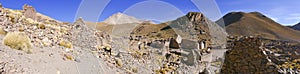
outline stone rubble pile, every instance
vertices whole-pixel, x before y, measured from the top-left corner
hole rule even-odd
[[[299,59],[299,53],[298,49],[300,48],[300,44],[298,43],[284,41],[274,40],[265,39],[251,36],[245,36],[241,37],[230,37],[229,48],[231,49],[226,52],[225,61],[221,72],[226,74],[229,73],[255,73],[272,74],[287,73],[291,73],[291,74],[295,73],[299,73],[299,64],[300,66]]]
[[[143,60],[147,61],[155,61],[152,63],[157,63],[151,65],[156,67],[148,69],[154,70],[157,73],[164,73],[162,74],[169,73],[199,73],[204,72],[204,69],[208,67],[209,61],[203,61],[208,59],[210,58],[202,58],[201,60],[201,57],[206,55],[210,53],[210,36],[208,32],[209,32],[203,21],[201,21],[203,17],[197,13],[193,14],[191,13],[186,16],[180,18],[174,22],[170,22],[172,23],[176,23],[170,25],[174,29],[186,32],[192,34],[191,36],[185,36],[185,34],[182,38],[180,35],[174,38],[171,37],[166,39],[162,38],[153,38],[146,36],[142,35],[144,36],[135,35],[136,31],[133,31],[129,38],[130,40],[128,46],[129,44],[129,50],[128,48],[129,53],[130,53],[138,58],[149,58]],[[141,63],[139,64],[143,64],[150,65],[146,63]],[[141,29],[139,28],[136,30],[138,31]],[[184,39],[186,38],[192,38],[190,39]],[[156,58],[158,59],[153,59]]]

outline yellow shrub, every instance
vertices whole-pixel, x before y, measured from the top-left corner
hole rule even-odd
[[[6,35],[7,32],[1,27],[0,28],[0,35]]]
[[[32,52],[31,49],[31,44],[32,46],[30,38],[24,33],[22,32],[11,32],[9,33],[5,36],[3,40],[5,41],[3,43],[8,46],[14,49],[26,51],[27,53],[31,53]]]
[[[59,43],[59,45],[67,48],[72,48],[72,43],[70,42],[65,40],[61,40]]]
[[[40,29],[45,29],[47,27],[43,24],[39,24],[36,26]]]

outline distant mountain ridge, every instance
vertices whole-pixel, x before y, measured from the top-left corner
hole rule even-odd
[[[300,32],[300,21],[299,23],[291,27],[292,28],[296,30],[299,30]]]
[[[296,41],[300,41],[300,32],[297,31],[287,27],[283,26],[264,15],[258,12],[252,12],[248,13],[242,12],[233,12],[226,14],[223,18],[217,21],[218,24],[223,24],[219,21],[224,20],[224,24],[225,24],[227,33],[234,36],[240,36],[238,35],[247,36],[259,36],[270,39],[281,40],[287,40]]]

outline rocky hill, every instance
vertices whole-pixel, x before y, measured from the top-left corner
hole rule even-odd
[[[227,30],[228,34],[233,35],[252,36],[259,36],[270,39],[282,40],[299,41],[300,39],[300,32],[289,28],[281,25],[278,23],[272,20],[266,16],[258,12],[252,12],[248,13],[242,12],[233,12],[226,14],[223,18],[216,22],[219,24],[225,24],[226,28],[226,32]],[[221,23],[220,20],[224,20],[224,23]]]
[[[185,57],[188,56],[190,61],[186,62],[188,61],[180,60],[183,62],[179,64],[185,64],[187,65],[180,66],[177,71],[185,70],[187,70],[182,72],[186,72],[199,73],[194,69],[200,69],[200,71],[204,71],[205,68],[200,68],[205,66],[207,67],[211,65],[206,65],[200,64],[206,62],[205,64],[210,64],[211,60],[208,60],[212,58],[213,57],[208,57],[213,54],[206,52],[210,52],[211,47],[220,46],[222,46],[222,40],[225,45],[227,33],[225,32],[223,28],[220,27],[216,24],[212,22],[208,19],[201,13],[197,12],[190,12],[184,16],[180,17],[175,20],[163,23],[157,24],[147,23],[143,23],[137,26],[131,33],[130,38],[132,38],[130,42],[134,44],[142,43],[143,44],[150,45],[150,47],[155,48],[161,49],[159,53],[172,55],[175,54],[183,54],[179,56]],[[201,57],[203,58],[197,62],[196,61],[191,59],[196,59],[200,58]],[[183,52],[178,51],[181,49]],[[214,72],[216,70],[210,70]],[[188,68],[189,69],[184,69],[184,68]],[[200,46],[196,46],[199,45],[200,44]]]
[[[159,24],[154,24],[148,23],[150,24],[145,24],[137,26],[133,33],[134,34],[141,36],[147,36],[155,38],[163,39],[172,38],[176,38],[178,35],[182,37],[182,38],[195,40],[195,41],[204,39],[209,41],[213,43],[210,43],[215,46],[221,46],[225,44],[226,40],[227,33],[225,32],[224,28],[221,27],[207,18],[201,13],[197,12],[190,12],[186,15],[178,18],[178,19],[171,21]]]
[[[296,30],[299,30],[300,32],[300,23],[297,24],[291,27],[292,28]]]

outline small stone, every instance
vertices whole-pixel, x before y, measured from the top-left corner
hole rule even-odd
[[[78,63],[82,62],[78,59],[76,57],[74,61],[78,62]]]
[[[75,60],[73,56],[68,54],[64,54],[64,56],[66,59],[74,61]]]
[[[132,72],[137,73],[138,72],[138,68],[132,68]]]
[[[179,44],[176,40],[172,38],[171,40],[170,38],[170,43],[169,48],[178,49],[179,49]]]
[[[64,50],[67,52],[73,52],[73,49],[68,48]]]
[[[102,49],[106,51],[111,53],[111,45],[105,44],[103,46],[99,45],[95,47],[99,50],[103,50]]]
[[[60,71],[57,71],[57,74],[61,74]]]
[[[123,65],[122,60],[117,58],[116,59],[116,64],[120,67],[124,66]]]
[[[48,46],[51,45],[52,42],[47,38],[44,38],[42,41],[44,46]]]

